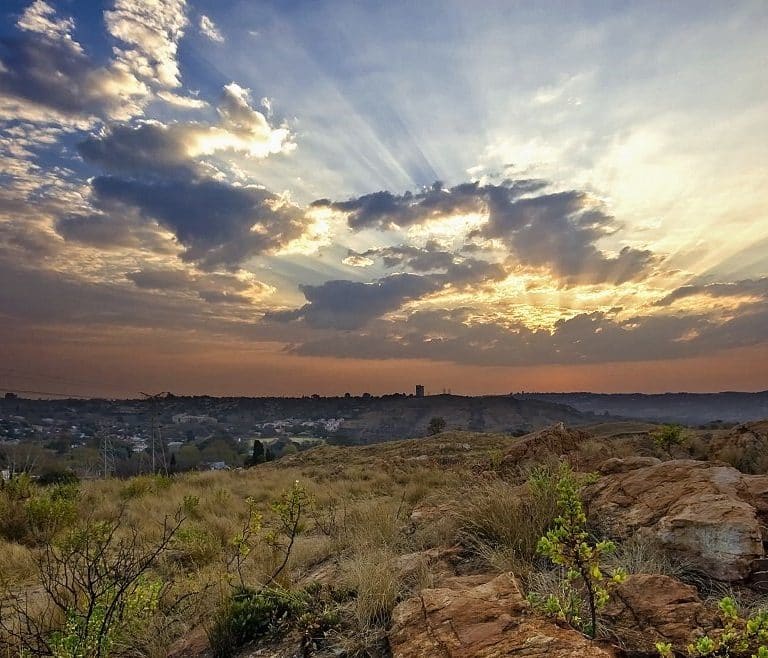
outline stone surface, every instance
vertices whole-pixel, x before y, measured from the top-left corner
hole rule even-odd
[[[598,468],[598,473],[605,475],[615,473],[622,473],[637,469],[656,465],[661,463],[660,459],[653,457],[644,457],[639,456],[621,459],[615,457],[605,460]]]
[[[581,443],[592,438],[588,432],[581,430],[568,428],[562,423],[558,423],[552,426],[528,435],[514,441],[503,459],[502,465],[509,467],[532,462],[540,462],[552,455],[564,455],[577,450]]]
[[[483,576],[456,577],[448,581],[440,588],[422,590],[419,595],[403,601],[394,610],[390,642],[393,658],[494,658],[506,656],[565,658],[612,658],[617,655],[613,649],[590,641],[578,632],[558,627],[552,622],[532,614],[515,579],[511,575],[505,574],[489,580]]]
[[[623,648],[629,652],[654,653],[655,642],[670,642],[676,650],[684,653],[692,639],[705,633],[717,625],[717,617],[713,610],[707,607],[700,598],[695,588],[669,576],[654,574],[638,574],[630,576],[611,593],[611,599],[600,615],[611,627]]]
[[[759,515],[756,506],[756,499],[762,496],[749,479],[762,476],[747,476],[732,467],[690,460],[674,460],[650,466],[606,475],[583,491],[590,518],[609,535],[617,539],[626,539],[634,535],[646,537],[666,550],[685,559],[694,567],[716,579],[728,581],[742,580],[750,575],[754,561],[764,556]]]

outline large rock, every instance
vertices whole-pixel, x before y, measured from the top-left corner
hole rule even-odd
[[[739,425],[724,433],[719,433],[708,442],[708,459],[727,462],[742,471],[749,473],[763,473],[768,465],[768,420]]]
[[[487,577],[467,576],[450,579],[440,588],[422,590],[419,595],[400,603],[393,612],[393,626],[389,637],[393,658],[495,658],[505,656],[564,658],[613,658],[617,655],[613,649],[590,641],[579,632],[558,627],[553,623],[532,614],[516,581],[511,575],[504,574],[488,581]]]
[[[694,567],[719,580],[736,581],[748,577],[755,561],[764,555],[758,508],[765,509],[766,477],[744,475],[732,467],[690,460],[675,460],[622,472],[618,469],[586,488],[584,493],[591,519],[609,535],[618,539],[626,539],[635,535],[644,536],[666,550],[686,559]]]
[[[695,588],[668,576],[656,574],[639,574],[630,576],[613,591],[608,604],[600,616],[608,623],[624,649],[630,653],[654,653],[656,642],[669,642],[679,653],[684,653],[689,643],[696,637],[706,633],[717,625],[717,615],[702,602]]]
[[[568,428],[562,423],[558,423],[552,426],[522,437],[514,441],[503,459],[503,466],[515,466],[531,462],[540,462],[553,455],[558,456],[567,454],[576,451],[582,443],[593,438],[588,432],[581,430]]]

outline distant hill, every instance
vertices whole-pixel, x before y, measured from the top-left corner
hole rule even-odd
[[[154,417],[164,426],[163,434],[167,439],[186,441],[188,433],[204,437],[216,432],[236,437],[276,436],[275,427],[284,433],[294,434],[306,432],[334,443],[361,444],[424,436],[432,417],[442,417],[446,422],[446,429],[504,433],[520,435],[559,422],[577,426],[595,422],[596,417],[560,403],[509,396],[466,397],[454,395],[439,395],[423,397],[396,394],[383,396],[275,398],[164,397],[151,404],[144,400],[32,400],[19,398],[0,401],[0,431],[5,423],[17,423],[22,434],[15,432],[16,424],[7,428],[10,437],[64,431],[76,427],[78,432],[92,433],[100,426],[114,433],[121,430],[126,435],[147,431]]]
[[[420,398],[382,398],[361,406],[358,414],[345,421],[340,428],[339,436],[357,443],[367,443],[422,436],[426,433],[431,417],[442,417],[446,422],[447,429],[522,434],[559,422],[574,425],[580,425],[596,421],[593,414],[580,412],[564,404],[540,400],[520,399],[513,396],[496,396],[466,397],[454,395],[437,395]]]
[[[534,400],[565,404],[585,413],[602,414],[660,422],[677,422],[690,425],[697,425],[720,422],[727,423],[741,423],[768,417],[768,391],[754,393],[736,392],[706,393],[624,394],[568,393],[532,393],[521,394],[515,397],[524,400]]]

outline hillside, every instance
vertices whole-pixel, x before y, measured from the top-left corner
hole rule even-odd
[[[768,416],[768,390],[756,393],[734,392],[710,393],[618,394],[574,393],[526,393],[517,397],[528,400],[539,400],[568,405],[582,412],[641,419],[653,422],[675,422],[692,425],[715,423],[737,423],[754,421]]]
[[[728,594],[739,608],[735,629],[765,604],[767,558],[763,534],[768,515],[768,421],[722,430],[687,430],[665,449],[654,441],[655,425],[613,421],[574,428],[558,423],[524,436],[451,430],[431,437],[354,447],[325,445],[244,470],[59,483],[43,486],[18,475],[0,486],[0,647],[17,656],[19,644],[40,655],[96,655],[123,656],[325,658],[333,656],[486,658],[490,656],[612,657],[658,655],[656,643],[683,657],[689,644],[703,637],[714,643],[723,641],[723,623],[730,623],[717,602]],[[541,537],[561,526],[563,495],[585,509],[586,525],[573,527],[591,547],[604,540],[591,560],[615,581],[590,581],[606,591],[592,629],[587,595],[579,576],[571,580],[537,549]],[[112,602],[123,612],[103,624],[89,621],[89,609],[101,619]],[[730,656],[752,655],[760,641],[746,638],[747,653],[731,651]]]

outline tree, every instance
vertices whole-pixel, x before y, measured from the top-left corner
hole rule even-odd
[[[444,418],[440,417],[433,417],[430,421],[428,427],[428,435],[435,435],[440,433],[444,431],[446,427],[446,422]]]
[[[651,436],[656,446],[670,454],[672,446],[681,444],[683,437],[683,427],[678,424],[666,424],[661,426],[652,432]]]
[[[0,650],[7,650],[14,644],[23,656],[54,656],[62,658],[102,658],[118,652],[117,646],[130,646],[135,628],[148,622],[174,583],[153,578],[152,570],[168,549],[185,520],[181,510],[173,517],[166,517],[155,538],[141,536],[137,528],[126,523],[126,508],[123,504],[114,516],[104,521],[90,517],[76,525],[58,541],[45,543],[36,564],[43,591],[9,592],[0,601],[0,626],[6,638],[0,638]],[[50,628],[50,621],[64,620],[59,628]]]
[[[258,439],[254,439],[252,455],[249,461],[249,466],[254,466],[265,462],[265,451],[262,442]]]

